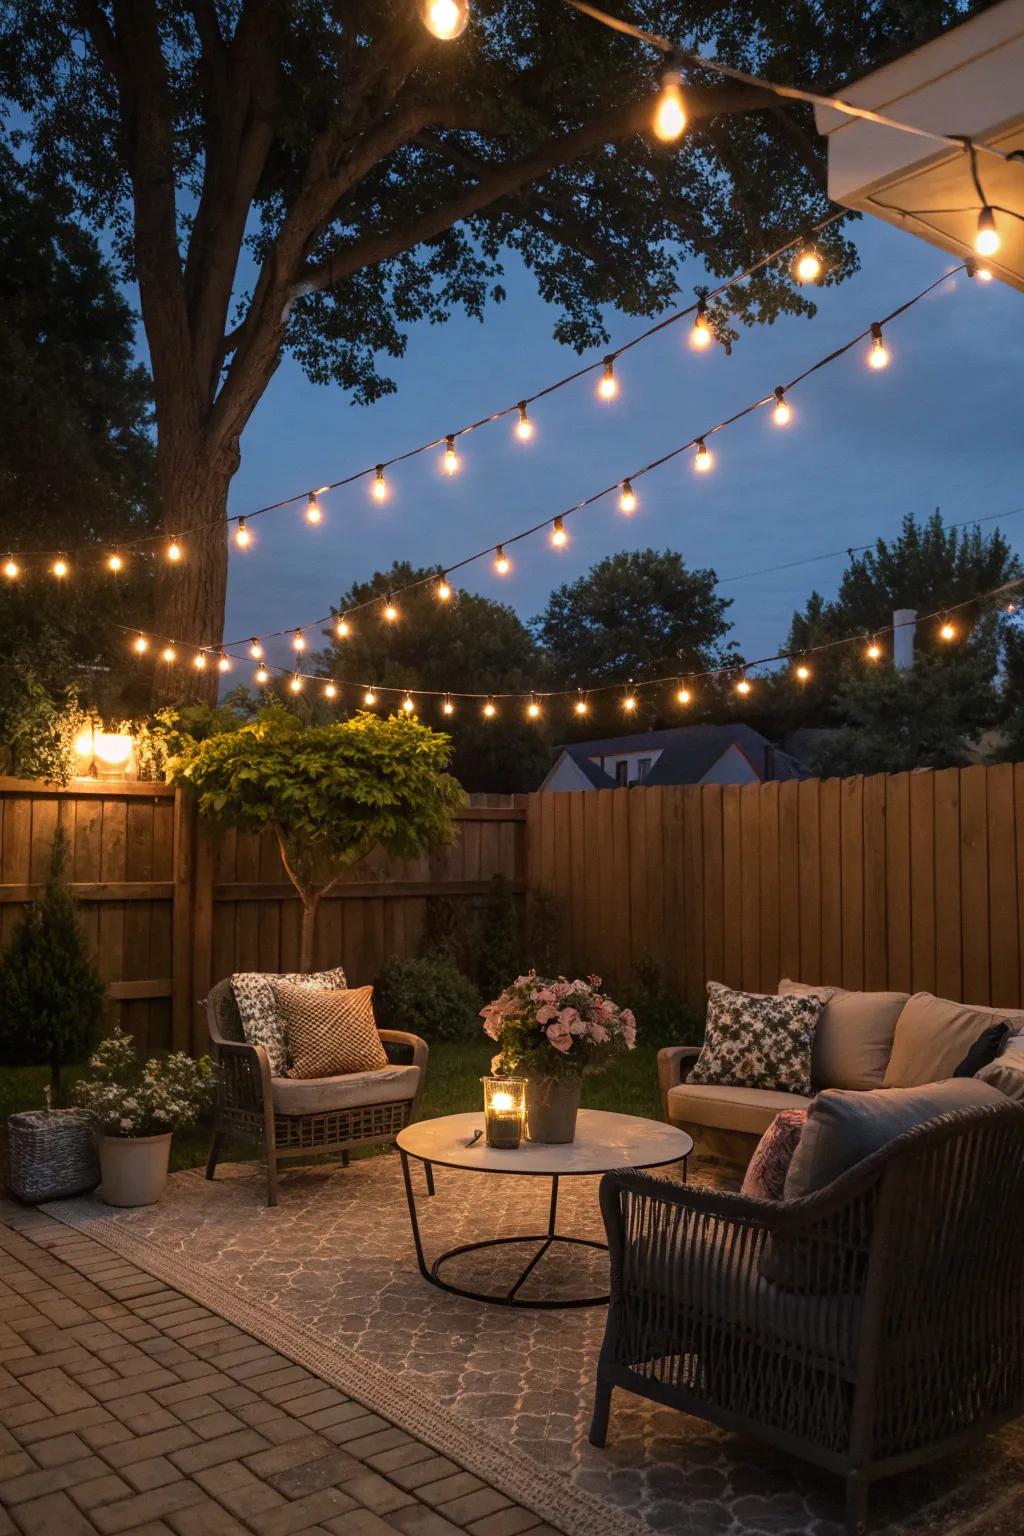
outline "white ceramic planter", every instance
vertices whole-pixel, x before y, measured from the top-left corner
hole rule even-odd
[[[98,1138],[101,1175],[101,1194],[106,1203],[122,1207],[145,1206],[160,1200],[167,1178],[171,1140],[171,1132],[147,1137],[119,1137],[102,1135]]]

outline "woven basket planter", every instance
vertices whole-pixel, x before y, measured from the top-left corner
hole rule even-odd
[[[12,1192],[24,1202],[37,1203],[88,1192],[98,1186],[100,1175],[94,1128],[83,1111],[68,1109],[19,1112],[8,1117],[8,1183]]]

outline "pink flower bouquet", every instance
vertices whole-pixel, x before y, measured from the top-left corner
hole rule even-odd
[[[602,1070],[616,1056],[635,1047],[636,1023],[631,1010],[621,1008],[601,992],[601,978],[593,974],[585,980],[541,977],[533,970],[517,978],[497,999],[480,1010],[485,1033],[501,1047],[491,1070],[549,1075],[580,1074]]]

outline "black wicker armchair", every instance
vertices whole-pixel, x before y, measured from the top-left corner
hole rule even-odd
[[[205,1003],[213,1056],[218,1066],[218,1096],[206,1177],[212,1180],[225,1135],[260,1145],[266,1159],[268,1206],[277,1205],[278,1167],[283,1160],[337,1152],[346,1163],[351,1149],[392,1142],[402,1128],[418,1117],[427,1068],[428,1046],[419,1036],[399,1031],[379,1030],[385,1048],[403,1047],[411,1052],[411,1064],[381,1072],[309,1081],[272,1077],[265,1047],[246,1043],[230,978],[214,985]]]
[[[954,1112],[904,1134],[818,1192],[784,1203],[762,1202],[631,1172],[605,1175],[600,1196],[611,1256],[611,1304],[599,1363],[591,1442],[605,1444],[612,1389],[617,1386],[772,1444],[845,1478],[849,1536],[866,1531],[870,1483],[946,1453],[972,1437],[985,1434],[1024,1408],[1024,1106],[1009,1103]]]

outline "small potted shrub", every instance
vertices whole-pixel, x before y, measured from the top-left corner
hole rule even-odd
[[[173,1130],[193,1124],[213,1097],[214,1069],[209,1056],[196,1060],[180,1052],[138,1063],[133,1039],[119,1030],[101,1042],[90,1061],[91,1075],[75,1085],[75,1101],[89,1113],[97,1129],[102,1194],[107,1203],[117,1206],[143,1206],[159,1201],[166,1182]]]

